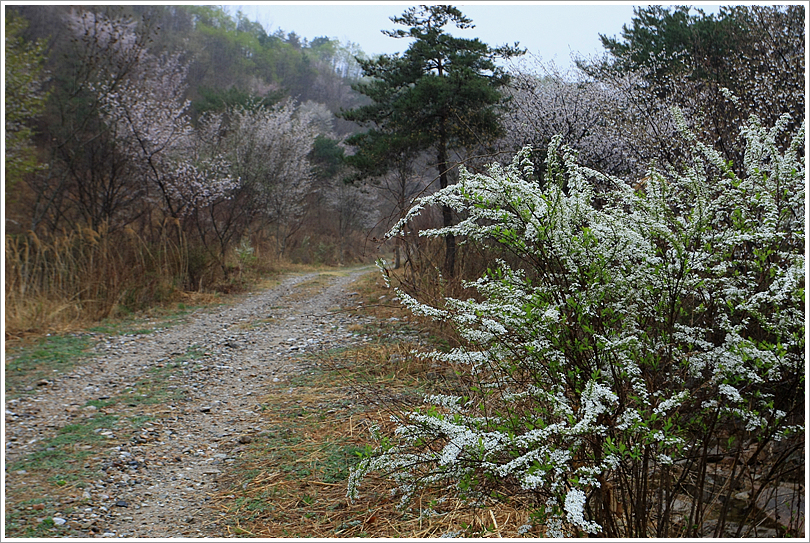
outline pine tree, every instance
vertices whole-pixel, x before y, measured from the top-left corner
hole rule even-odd
[[[434,5],[408,9],[399,17],[392,17],[391,21],[410,28],[382,32],[394,38],[409,38],[414,40],[403,55],[383,55],[373,60],[358,59],[365,77],[371,80],[354,85],[355,90],[371,99],[372,103],[339,114],[344,118],[370,127],[367,131],[350,137],[348,143],[356,147],[356,153],[348,159],[363,177],[383,175],[398,161],[432,149],[436,155],[436,168],[441,189],[448,185],[448,174],[451,168],[448,159],[448,150],[465,148],[488,141],[501,134],[498,106],[504,101],[499,89],[508,83],[508,75],[494,61],[522,54],[517,45],[492,48],[477,39],[456,38],[444,32],[444,28],[451,23],[460,29],[474,28],[473,22],[453,6]],[[444,270],[445,276],[453,276],[456,252],[455,236],[448,234],[445,238],[446,248]],[[452,226],[452,210],[444,205],[442,211],[444,227]]]

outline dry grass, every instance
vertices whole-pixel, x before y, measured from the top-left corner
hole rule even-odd
[[[273,258],[261,259],[234,268],[239,271],[224,278],[222,270],[202,248],[190,244],[176,221],[169,219],[154,226],[153,239],[147,240],[132,230],[112,232],[103,227],[96,230],[84,227],[72,232],[62,232],[45,238],[34,232],[5,236],[5,340],[80,330],[105,319],[123,317],[135,312],[159,310],[168,304],[205,305],[218,301],[214,293],[238,294],[276,286],[279,274],[318,272],[322,274],[341,274],[347,272],[317,266],[296,264]],[[299,290],[302,298],[316,289],[325,281],[320,279]]]
[[[516,537],[518,528],[527,521],[527,509],[519,504],[492,504],[486,508],[471,507],[460,501],[442,501],[440,495],[428,492],[421,493],[409,509],[399,509],[399,497],[392,495],[393,484],[384,478],[370,477],[363,481],[360,497],[353,503],[346,496],[349,469],[358,459],[357,453],[373,445],[368,428],[375,425],[387,434],[393,431],[391,415],[397,404],[417,404],[425,392],[435,387],[435,380],[425,380],[426,364],[406,356],[409,346],[377,344],[318,361],[308,373],[276,386],[266,398],[263,425],[273,429],[256,437],[234,471],[220,481],[221,490],[215,497],[217,505],[225,515],[231,534],[259,537],[438,537],[451,532],[472,537]]]
[[[23,236],[5,236],[5,324],[8,335],[72,330],[115,314],[121,307],[138,308],[168,301],[170,296],[181,288],[185,272],[184,255],[186,250],[184,238],[176,232],[174,223],[167,225],[155,243],[147,243],[131,231],[112,234],[103,228],[96,230],[85,228],[72,232],[67,232],[44,239],[32,231]]]

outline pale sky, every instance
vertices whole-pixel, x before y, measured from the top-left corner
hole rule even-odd
[[[539,1],[463,2],[442,2],[456,6],[475,24],[475,28],[463,31],[451,26],[445,30],[455,36],[467,38],[477,37],[491,46],[519,43],[522,47],[546,61],[553,60],[561,67],[565,68],[571,65],[571,51],[586,56],[604,53],[598,35],[619,36],[623,25],[631,22],[634,5],[646,5],[641,2],[601,2],[585,1],[565,2]],[[269,33],[282,29],[287,33],[292,32],[309,40],[322,36],[357,43],[367,55],[401,53],[407,49],[408,40],[391,38],[381,33],[382,29],[406,28],[390,21],[389,17],[401,15],[406,8],[418,3],[372,1],[233,2],[227,4],[232,14],[240,9],[249,19],[261,23]],[[694,2],[688,5],[700,6],[706,13],[717,13],[717,1],[713,3]]]

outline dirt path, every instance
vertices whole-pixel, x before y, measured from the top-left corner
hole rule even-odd
[[[188,322],[142,336],[112,336],[96,345],[99,356],[36,387],[35,394],[6,401],[6,490],[19,489],[27,481],[27,470],[8,471],[8,466],[26,458],[67,429],[92,428],[93,441],[74,440],[74,450],[88,449],[83,467],[100,475],[75,489],[75,497],[57,501],[51,517],[62,535],[121,537],[224,537],[218,514],[208,506],[210,494],[217,489],[217,480],[255,435],[267,430],[257,415],[270,383],[282,382],[286,376],[303,370],[295,358],[296,353],[355,344],[365,339],[346,330],[354,321],[336,308],[351,297],[345,287],[369,267],[339,275],[313,274],[288,277],[276,287],[249,297],[237,305],[197,311]]]

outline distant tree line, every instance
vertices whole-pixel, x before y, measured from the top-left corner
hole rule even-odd
[[[472,22],[453,6],[418,7],[391,18],[400,28],[385,33],[414,40],[403,54],[367,58],[356,45],[321,36],[308,41],[292,32],[271,33],[239,12],[233,15],[216,6],[7,6],[6,230],[18,243],[31,233],[50,239],[86,229],[140,241],[113,244],[145,251],[153,244],[170,243],[179,251],[169,289],[231,284],[246,254],[304,261],[345,262],[376,246],[370,240],[406,216],[415,198],[454,184],[461,164],[480,173],[490,161],[508,161],[523,147],[530,146],[538,183],[542,182],[548,145],[556,135],[577,151],[580,163],[643,186],[651,164],[682,165],[688,153],[679,144],[670,106],[679,106],[691,130],[718,148],[735,172],[744,167],[739,123],[755,113],[767,126],[788,111],[794,129],[804,112],[804,11],[798,6],[733,6],[711,16],[686,8],[640,7],[620,38],[603,36],[603,58],[581,58],[569,73],[521,54],[518,44],[500,47],[453,37],[447,27],[472,27]],[[448,229],[465,217],[445,206],[417,217],[391,241],[413,285],[427,282],[440,269],[444,278],[473,276],[490,255],[447,230],[441,250],[417,233],[437,221]]]

